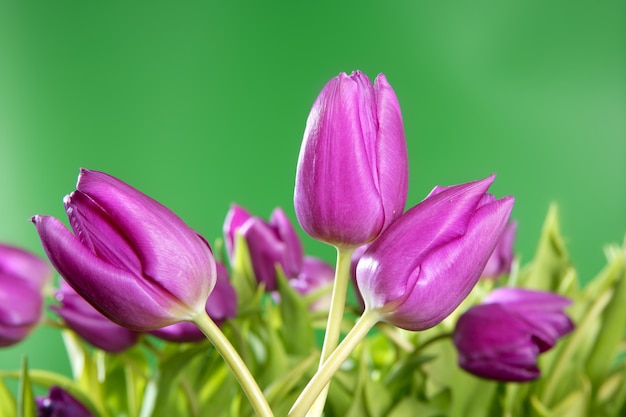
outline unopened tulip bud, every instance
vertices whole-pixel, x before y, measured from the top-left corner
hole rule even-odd
[[[33,220],[50,261],[72,288],[109,319],[127,328],[138,331],[149,331],[181,321],[191,320],[204,310],[206,301],[215,283],[215,261],[208,243],[166,207],[120,180],[101,172],[82,169],[78,178],[77,189],[64,199],[64,203],[74,235],[59,220],[48,216],[34,216]]]
[[[297,167],[294,198],[296,214],[302,228],[312,237],[338,247],[353,248],[374,240],[403,212],[406,200],[408,183],[408,162],[403,123],[397,97],[382,73],[377,77],[373,86],[365,74],[358,71],[348,76],[343,72],[328,82],[314,103],[307,121]]]
[[[450,314],[464,300],[476,283],[489,257],[500,238],[509,218],[513,205],[513,198],[507,197],[497,200],[487,192],[494,176],[482,180],[450,187],[438,187],[423,201],[398,218],[365,252],[358,263],[356,271],[358,286],[363,297],[366,309],[378,312],[383,321],[408,330],[425,330],[437,324]]]
[[[533,380],[540,376],[540,370],[537,364],[538,356],[553,347],[559,338],[573,330],[574,325],[563,310],[572,302],[568,299],[553,293],[516,288],[502,288],[494,290],[480,305],[472,307],[459,318],[454,333],[454,343],[458,351],[460,367],[473,374],[485,378],[501,381],[520,382]]]
[[[501,275],[510,273],[512,264],[514,257],[514,252],[513,248],[517,226],[517,222],[511,221],[507,226],[501,238],[489,259],[481,275],[481,278],[489,279],[493,279],[497,278]]]

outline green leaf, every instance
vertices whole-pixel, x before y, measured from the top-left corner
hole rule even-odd
[[[611,276],[614,283],[614,288],[612,297],[602,313],[600,321],[600,328],[596,338],[595,343],[586,364],[586,370],[593,386],[598,386],[605,380],[610,371],[611,367],[615,362],[620,342],[624,340],[624,329],[626,329],[626,272],[624,255],[614,258],[614,259],[601,274]]]
[[[252,311],[257,311],[259,307],[259,300],[264,291],[263,286],[258,286],[254,273],[247,244],[243,236],[238,231],[235,235],[234,253],[231,273],[230,275],[231,283],[235,289],[237,294],[238,308],[238,315],[243,315],[248,314]]]
[[[21,371],[18,389],[17,417],[37,417],[37,410],[34,395],[28,371],[27,359],[23,357]]]
[[[423,417],[443,417],[446,415],[440,411],[420,402],[412,397],[404,397],[390,412],[386,417],[412,417],[416,416]]]
[[[281,315],[280,333],[285,346],[286,353],[305,356],[309,354],[315,346],[314,339],[314,332],[310,314],[302,296],[289,284],[281,267],[276,265],[276,274],[278,290],[280,297],[279,307]]]
[[[543,227],[535,255],[530,265],[523,270],[520,275],[520,285],[525,287],[547,291],[557,291],[561,286],[563,278],[571,267],[571,265],[560,230],[558,216],[557,206],[553,203],[549,208]]]
[[[11,394],[2,379],[0,379],[0,416],[7,417],[15,417],[17,408],[15,398]]]

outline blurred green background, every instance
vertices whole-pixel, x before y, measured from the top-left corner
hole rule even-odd
[[[292,194],[297,156],[308,111],[322,85],[340,72],[361,69],[372,78],[383,71],[396,91],[403,110],[410,158],[409,205],[417,204],[435,184],[447,185],[499,174],[492,190],[498,196],[510,194],[516,196],[514,215],[519,221],[517,249],[523,260],[530,260],[549,202],[558,202],[568,247],[583,280],[589,280],[603,264],[602,244],[622,241],[626,226],[626,1],[583,2],[405,1],[347,3],[255,1],[150,2],[0,1],[0,239],[43,254],[34,228],[26,219],[37,213],[65,218],[61,200],[74,186],[80,166],[109,172],[166,204],[211,240],[220,236],[223,217],[233,201],[264,217],[276,206],[283,206],[294,221]],[[23,352],[29,355],[31,368],[69,371],[58,333],[42,327],[23,343],[0,351],[0,369],[16,369]],[[332,261],[335,251],[306,238],[307,251]]]

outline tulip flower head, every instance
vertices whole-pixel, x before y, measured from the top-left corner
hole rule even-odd
[[[302,295],[306,295],[322,289],[331,285],[335,276],[335,272],[334,268],[322,260],[317,258],[307,256],[304,259],[302,269],[297,277],[289,280],[289,285]],[[309,311],[328,311],[330,304],[330,291],[310,304]]]
[[[37,417],[93,417],[92,413],[88,411],[86,407],[66,391],[57,386],[53,386],[46,397],[39,397],[36,399],[37,407]]]
[[[43,306],[42,288],[50,278],[52,274],[52,270],[48,264],[31,253],[16,247],[0,244],[0,347],[11,346],[25,339],[38,323],[41,317]]]
[[[94,346],[105,351],[114,353],[123,351],[133,346],[138,340],[138,333],[121,326],[113,322],[99,312],[77,293],[65,281],[61,281],[60,288],[55,292],[55,296],[61,305],[49,307],[60,316],[69,328],[82,338]]]
[[[521,382],[533,380],[540,376],[540,370],[537,364],[538,355],[554,347],[559,338],[573,330],[574,326],[564,310],[570,303],[569,299],[553,293],[517,288],[500,288],[495,290],[479,305],[472,307],[459,318],[454,333],[454,343],[458,351],[460,367],[473,374],[484,378],[502,381]]]
[[[104,173],[82,169],[78,178],[77,189],[64,199],[65,207],[74,235],[59,220],[48,216],[36,216],[32,218],[50,261],[72,288],[109,319],[127,328],[138,331],[148,331],[193,318],[204,311],[206,301],[215,283],[215,261],[208,243],[169,209],[122,181]]]
[[[425,330],[437,324],[450,314],[471,291],[505,228],[513,205],[513,198],[507,197],[497,200],[486,192],[495,177],[491,176],[482,180],[449,187],[436,187],[427,198],[401,216],[365,251],[358,263],[356,273],[358,287],[363,297],[366,309],[377,311],[381,316],[381,320],[408,330]]]
[[[349,75],[341,73],[327,83],[314,103],[307,121],[297,167],[294,197],[297,218],[303,229],[314,238],[338,247],[356,247],[376,239],[404,210],[408,184],[408,160],[402,118],[397,98],[392,88],[382,73],[377,77],[373,85],[364,73],[357,71]]]

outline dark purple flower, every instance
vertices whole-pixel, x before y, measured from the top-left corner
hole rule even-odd
[[[32,220],[36,227],[47,255],[54,266],[68,283],[85,299],[108,318],[119,324],[136,331],[148,331],[178,322],[192,319],[198,314],[202,314],[208,297],[215,283],[215,261],[208,243],[166,207],[120,180],[101,172],[81,169],[76,190],[64,199],[65,206],[74,235],[58,220],[48,216],[34,216]]]
[[[62,281],[60,287],[55,293],[56,299],[60,302],[60,306],[51,306],[50,308],[58,314],[70,329],[71,329],[83,339],[98,348],[113,353],[120,352],[129,348],[138,342],[138,333],[121,326],[113,322],[103,315],[93,307],[77,293],[64,281]]]
[[[540,376],[537,360],[539,355],[553,347],[559,338],[573,330],[574,326],[569,317],[565,314],[564,309],[572,302],[568,299],[553,293],[517,288],[501,288],[495,290],[479,305],[472,307],[459,318],[454,333],[454,343],[458,351],[460,367],[473,374],[484,378],[502,381],[520,382],[533,380]]]
[[[322,90],[313,105],[307,121],[297,167],[294,198],[296,214],[301,227],[314,238],[339,247],[356,247],[374,240],[403,212],[406,200],[408,183],[408,161],[404,131],[400,108],[396,95],[383,74],[378,75],[373,85],[365,74],[357,71],[349,75],[342,73],[330,80]]]
[[[217,269],[217,280],[214,288],[206,303],[206,311],[210,318],[219,326],[227,319],[235,317],[237,312],[237,295],[233,286],[231,285],[228,272],[220,262],[216,263]],[[190,322],[181,322],[152,331],[151,334],[162,339],[174,342],[197,342],[205,339],[204,334],[200,331],[196,325]]]
[[[43,307],[43,298],[41,290],[52,275],[52,268],[45,262],[31,253],[16,247],[0,244],[0,348],[13,345],[25,339],[39,322]]]
[[[495,176],[491,176],[482,180],[449,187],[436,187],[424,201],[409,210],[394,222],[365,252],[358,263],[356,274],[359,289],[363,297],[366,309],[377,311],[383,321],[408,330],[423,330],[434,326],[450,314],[465,298],[474,286],[505,227],[513,206],[513,198],[507,197],[498,200],[486,193]]]
[[[92,413],[83,405],[66,391],[57,386],[52,386],[47,397],[39,397],[36,399],[37,407],[37,417],[93,417]]]

